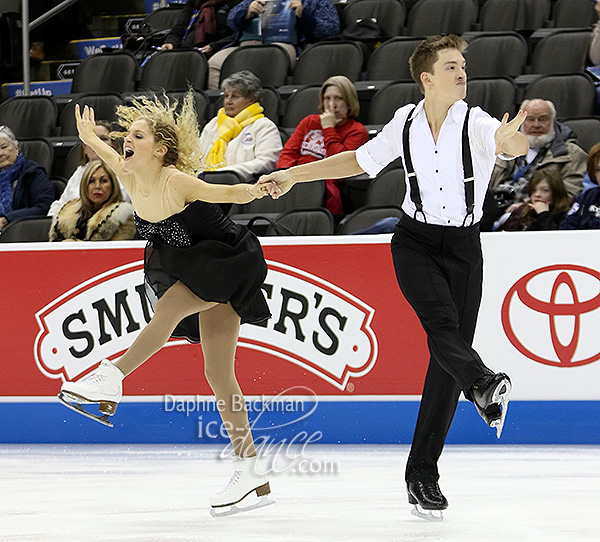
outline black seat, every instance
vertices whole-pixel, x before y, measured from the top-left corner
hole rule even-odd
[[[409,58],[417,47],[423,40],[423,38],[405,37],[396,37],[386,41],[377,48],[369,58],[367,69],[367,79],[371,81],[376,80],[411,80],[411,76],[409,66]]]
[[[208,121],[209,108],[210,101],[208,96],[204,90],[198,89],[194,89],[194,102],[200,131]],[[178,104],[177,110],[179,110],[187,91],[170,91],[165,93],[170,100],[177,100]]]
[[[73,77],[72,88],[72,93],[106,94],[130,92],[134,90],[138,65],[137,61],[133,55],[126,51],[112,51],[95,54],[83,60],[76,69]]]
[[[352,81],[358,81],[362,69],[363,61],[363,51],[358,43],[349,41],[341,41],[337,42],[321,42],[310,45],[301,53],[294,68],[293,85],[306,85],[321,84],[328,78],[334,75],[343,75]]]
[[[392,217],[401,218],[404,214],[399,206],[389,205],[367,206],[358,209],[340,221],[336,229],[336,234],[349,234],[370,227],[376,222],[382,219]]]
[[[46,96],[19,96],[7,100],[0,105],[0,125],[8,126],[13,132],[16,138],[37,138],[50,137],[54,135],[58,113],[58,108],[54,98]]]
[[[57,172],[67,179],[70,178],[80,164],[82,150],[81,147],[82,143],[77,143],[71,147],[64,160],[61,170]]]
[[[417,103],[424,97],[416,83],[402,82],[394,82],[377,91],[373,97],[369,109],[368,120],[368,124],[385,124],[392,119],[396,111],[401,107],[409,103]]]
[[[560,121],[567,125],[576,133],[579,146],[589,153],[591,147],[600,142],[600,117],[596,116],[592,116],[588,117],[579,117],[561,118]]]
[[[52,218],[44,216],[40,217],[23,218],[15,220],[9,223],[0,235],[0,242],[14,242],[18,243],[27,242],[39,242],[48,241],[49,234]]]
[[[557,113],[562,117],[583,117],[593,115],[595,106],[595,86],[590,76],[585,73],[576,73],[574,74],[558,74],[544,75],[527,86],[524,92],[524,99],[542,98],[552,101],[556,107]]]
[[[309,86],[298,89],[288,100],[287,107],[280,124],[285,127],[295,128],[303,118],[311,114],[317,114],[319,110],[320,90],[321,86]]]
[[[167,7],[155,9],[144,18],[143,23],[151,26],[155,30],[161,30],[172,29],[177,22],[183,9],[183,5],[172,4]]]
[[[517,90],[517,85],[511,78],[505,77],[496,77],[498,78],[469,79],[467,87],[467,94],[466,101],[471,106],[479,106],[495,118],[501,119],[506,112],[512,118],[516,112]]]
[[[366,199],[366,206],[393,205],[401,206],[404,200],[406,190],[404,169],[400,167],[389,168],[384,169],[376,178],[372,180],[367,190]]]
[[[44,167],[49,176],[52,172],[54,160],[54,151],[51,141],[45,138],[37,138],[33,139],[19,139],[19,149],[24,156],[36,162]]]
[[[548,74],[573,73],[584,70],[591,38],[591,31],[575,29],[564,29],[554,31],[542,39],[535,47],[533,54],[531,72],[537,74]]]
[[[543,27],[545,22],[550,19],[551,7],[551,0],[486,0],[481,9],[479,19],[482,31],[533,31]]]
[[[61,128],[61,136],[78,136],[75,115],[75,106],[79,104],[82,109],[86,104],[94,109],[96,119],[111,122],[116,121],[116,107],[123,104],[122,95],[115,93],[109,94],[86,94],[79,96],[72,100],[65,106],[60,115],[59,124]]]
[[[552,20],[556,28],[582,28],[591,26],[598,20],[594,8],[594,3],[587,0],[555,0],[552,12]]]
[[[266,45],[246,46],[237,48],[227,57],[223,63],[220,74],[220,86],[225,79],[234,73],[244,70],[247,70],[255,74],[260,80],[262,84],[277,87],[285,85],[290,69],[290,58],[287,52],[280,46],[273,44],[264,44]]]
[[[55,198],[57,200],[60,198],[66,187],[67,182],[64,178],[60,177],[53,177],[52,176],[51,181],[53,185]]]
[[[190,86],[196,89],[203,89],[206,85],[208,70],[208,65],[205,55],[196,50],[184,50],[174,49],[172,50],[162,50],[149,57],[143,66],[141,78],[138,86],[140,90],[186,91]]]
[[[212,184],[216,184],[233,185],[243,183],[245,182],[242,176],[236,172],[232,171],[211,170],[203,172],[203,177],[205,181]]]
[[[286,234],[290,235],[334,235],[334,220],[332,214],[325,208],[320,207],[312,209],[291,209],[280,214],[275,218],[274,222],[285,229],[283,232],[272,225],[268,226],[265,235],[270,236]]]
[[[527,60],[528,51],[525,39],[519,34],[515,32],[481,32],[462,36],[469,43],[464,55],[467,62],[467,72],[470,77],[493,77],[504,76],[515,77],[523,74]]]
[[[419,0],[412,8],[408,17],[408,36],[428,36],[453,33],[460,34],[472,30],[477,20],[479,6],[476,0]]]
[[[341,19],[342,27],[346,28],[360,20],[365,19],[375,19],[380,29],[382,38],[385,39],[400,35],[406,19],[406,8],[402,0],[360,0],[349,4],[341,13]]]

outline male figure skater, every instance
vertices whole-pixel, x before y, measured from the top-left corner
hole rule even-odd
[[[528,142],[518,130],[527,115],[521,110],[510,123],[506,113],[501,123],[476,106],[470,110],[465,101],[467,80],[463,52],[468,44],[457,35],[430,38],[421,43],[410,58],[411,73],[425,97],[416,107],[412,103],[400,108],[378,136],[355,151],[345,152],[320,161],[273,173],[260,179],[262,183],[274,182],[270,189],[273,198],[285,193],[296,183],[320,179],[349,177],[365,172],[374,176],[398,156],[403,157],[407,183],[407,193],[402,206],[404,215],[396,228],[391,247],[398,282],[403,294],[417,314],[426,333],[430,356],[416,428],[406,469],[408,502],[415,505],[414,513],[428,519],[441,519],[441,511],[449,506],[438,485],[438,461],[462,390],[488,425],[495,428],[500,437],[512,384],[507,375],[490,371],[472,346],[482,289],[482,258],[479,230],[483,201],[496,155],[509,159],[528,153]]]

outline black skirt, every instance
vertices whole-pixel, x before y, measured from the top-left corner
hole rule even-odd
[[[180,281],[202,300],[209,302],[230,303],[240,317],[242,323],[260,323],[272,316],[261,288],[267,273],[267,267],[260,244],[255,235],[246,228],[234,223],[224,216],[218,207],[202,202],[195,202],[180,213],[158,223],[150,223],[136,216],[136,224],[141,235],[149,239],[145,252],[145,278],[147,285],[158,299],[163,296],[169,287]],[[191,342],[200,342],[198,313],[182,320],[173,332],[172,337],[185,338]],[[151,302],[154,295],[149,295]]]

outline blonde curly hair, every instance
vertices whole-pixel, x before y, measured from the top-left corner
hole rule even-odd
[[[165,166],[173,165],[181,171],[194,176],[205,170],[206,166],[199,151],[199,134],[198,123],[194,103],[194,94],[192,90],[185,94],[180,107],[177,99],[170,99],[167,95],[147,97],[143,96],[134,98],[131,104],[118,106],[116,110],[118,124],[124,128],[127,132],[117,133],[117,136],[124,137],[134,122],[141,119],[146,120],[157,143],[166,146],[167,152],[162,160]]]

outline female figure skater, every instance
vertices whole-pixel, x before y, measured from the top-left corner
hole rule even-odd
[[[81,113],[77,106],[76,114],[79,137],[97,153],[116,173],[130,196],[134,207],[138,232],[149,240],[145,253],[145,278],[158,297],[153,318],[122,357],[114,363],[104,359],[97,369],[79,381],[64,383],[59,397],[68,406],[109,425],[108,416],[113,415],[122,396],[122,380],[160,349],[171,336],[184,337],[193,342],[202,342],[206,377],[214,393],[234,450],[234,475],[223,491],[211,497],[212,513],[241,511],[233,506],[254,491],[259,497],[268,495],[270,488],[266,476],[256,472],[256,453],[246,410],[233,407],[242,395],[234,370],[234,359],[240,323],[265,321],[271,315],[261,289],[267,268],[259,242],[247,229],[230,221],[214,203],[247,203],[266,194],[266,190],[257,185],[241,184],[229,186],[206,183],[195,176],[202,168],[202,161],[197,152],[199,136],[192,94],[187,94],[179,114],[175,112],[177,104],[142,98],[117,109],[119,122],[127,131],[124,141],[124,157],[95,135],[94,111],[86,106]],[[85,412],[80,403],[98,403],[102,417]],[[272,502],[263,497],[252,509]]]

